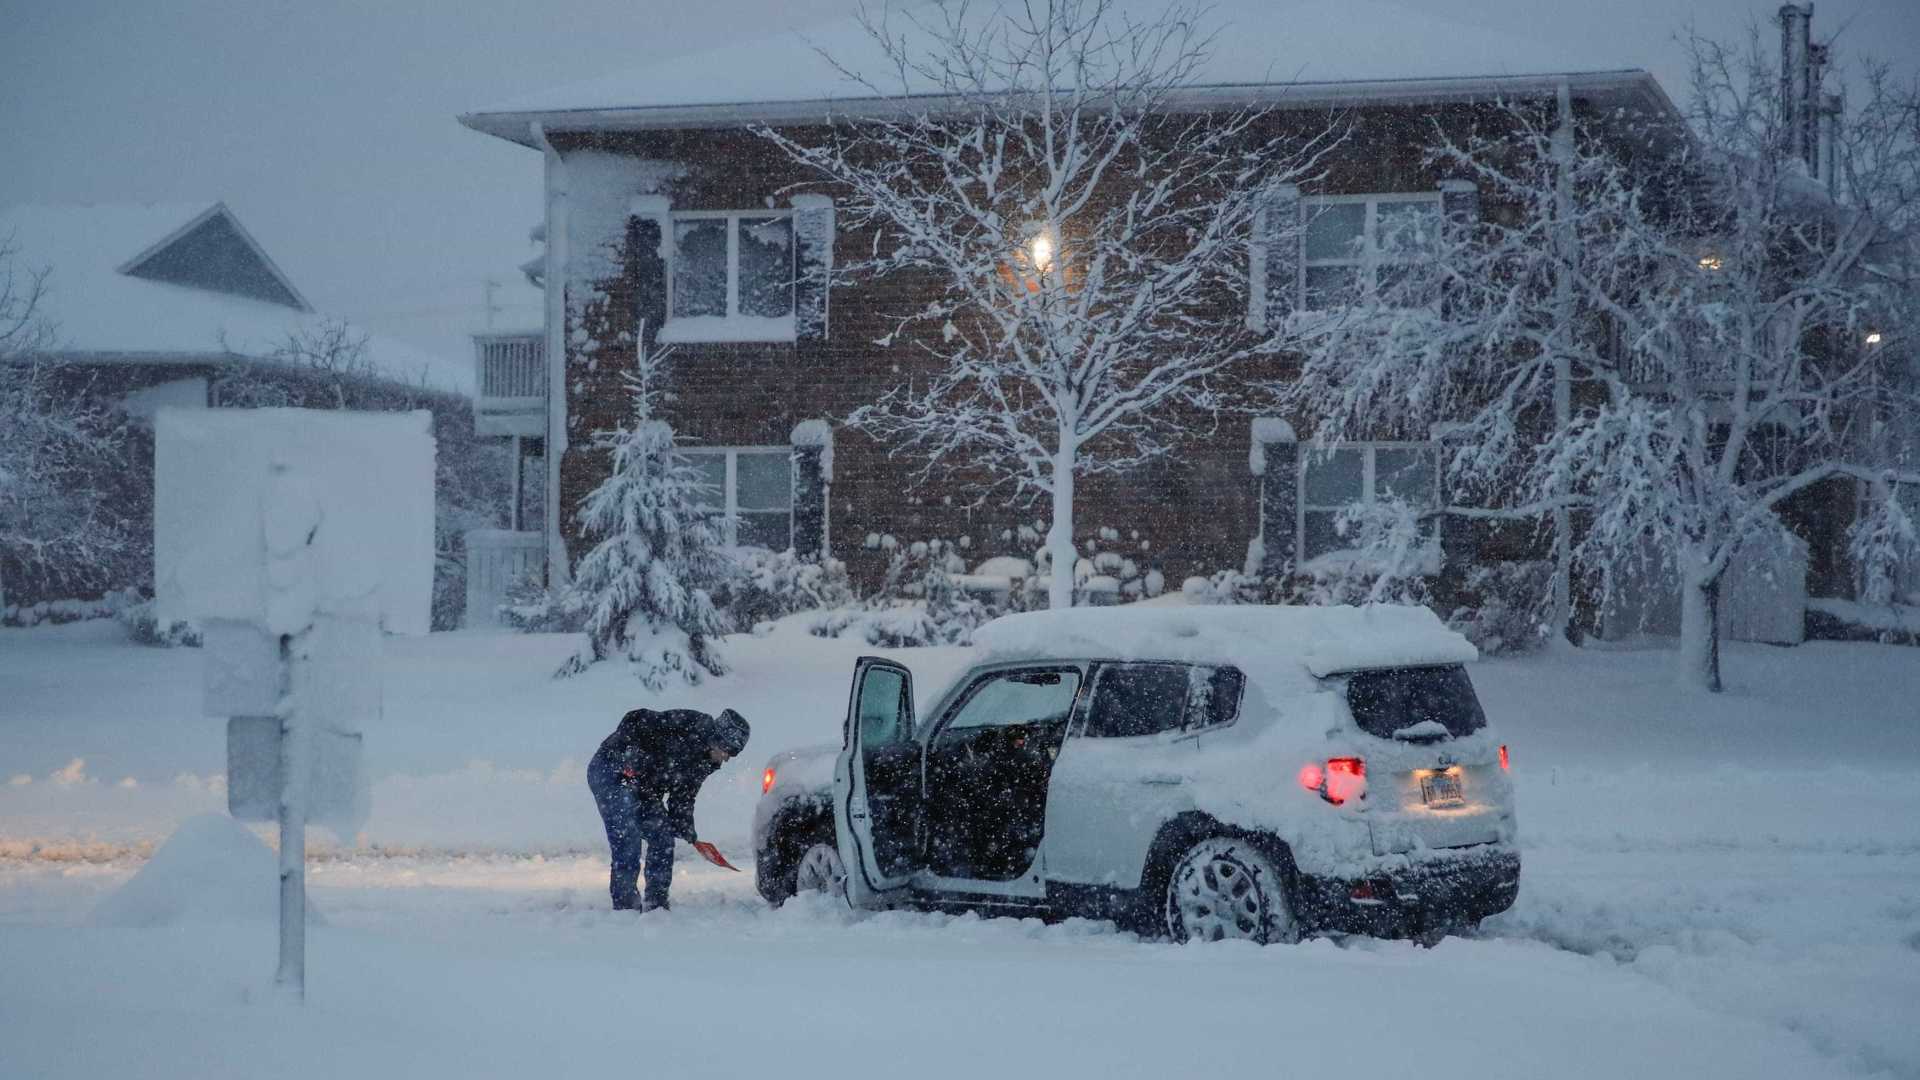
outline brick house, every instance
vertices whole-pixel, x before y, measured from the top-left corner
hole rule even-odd
[[[841,425],[839,418],[928,368],[926,356],[890,337],[889,313],[923,307],[927,296],[905,280],[827,290],[821,269],[874,239],[835,225],[834,195],[747,128],[766,123],[804,143],[830,110],[842,116],[873,105],[827,69],[815,46],[843,60],[862,49],[858,30],[841,28],[708,54],[462,116],[465,126],[542,152],[546,167],[544,401],[518,403],[522,421],[547,447],[542,540],[551,579],[583,553],[571,510],[606,473],[605,458],[586,449],[592,433],[618,424],[627,403],[619,382],[640,348],[677,343],[671,419],[686,448],[724,492],[726,529],[737,542],[831,554],[870,581],[884,564],[870,537],[969,539],[973,559],[1034,551],[1019,531],[1047,514],[1044,504],[976,500],[964,479],[915,487],[915,461]],[[1324,277],[1374,271],[1345,252],[1384,213],[1488,214],[1472,184],[1422,165],[1422,149],[1436,124],[1455,132],[1493,120],[1495,101],[1531,100],[1589,117],[1621,111],[1679,120],[1669,96],[1644,69],[1515,62],[1529,44],[1475,39],[1464,56],[1437,56],[1460,30],[1394,9],[1389,43],[1322,81],[1272,81],[1299,47],[1269,56],[1260,42],[1307,42],[1293,10],[1237,9],[1218,84],[1193,89],[1191,105],[1270,106],[1261,136],[1307,129],[1338,109],[1353,127],[1316,190],[1299,192],[1284,211],[1312,215],[1304,244],[1253,263],[1256,291],[1309,307]],[[1196,424],[1181,449],[1128,476],[1078,481],[1077,542],[1105,535],[1108,549],[1155,566],[1169,582],[1243,564],[1256,537],[1268,568],[1320,555],[1336,544],[1330,521],[1343,504],[1391,489],[1437,491],[1428,432],[1381,432],[1377,440],[1306,459],[1296,444],[1312,432],[1296,417]],[[1539,557],[1529,530],[1473,528],[1447,538],[1449,560]],[[1222,333],[1242,333],[1256,312],[1221,310]],[[1351,38],[1330,15],[1328,41]],[[484,354],[480,408],[489,401]]]

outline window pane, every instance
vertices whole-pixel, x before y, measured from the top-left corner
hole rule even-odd
[[[677,220],[673,224],[674,244],[672,278],[673,294],[672,317],[684,317],[726,314],[727,220],[722,218]]]
[[[1303,514],[1302,541],[1302,560],[1310,560],[1332,551],[1345,550],[1349,545],[1335,530],[1336,511],[1308,511]]]
[[[774,551],[784,551],[791,547],[791,513],[783,510],[772,512],[740,512],[737,517],[735,544],[744,547],[759,547]]]
[[[1430,451],[1420,448],[1380,448],[1375,451],[1376,497],[1394,496],[1419,506],[1431,505],[1435,500],[1433,458]]]
[[[724,453],[691,451],[682,453],[687,461],[700,475],[700,479],[707,489],[700,494],[701,506],[718,512],[724,509],[725,499],[726,462]]]
[[[1362,252],[1360,243],[1365,223],[1365,204],[1354,202],[1307,206],[1306,213],[1305,257],[1310,260],[1359,258]]]
[[[1244,677],[1238,669],[1230,667],[1212,668],[1196,666],[1189,669],[1189,694],[1186,715],[1187,726],[1191,728],[1214,726],[1232,722],[1237,717],[1244,684]]]
[[[1304,304],[1308,310],[1324,310],[1354,303],[1360,277],[1360,268],[1352,266],[1308,266],[1305,270],[1305,289]]]
[[[1361,500],[1364,495],[1364,450],[1360,448],[1340,448],[1329,453],[1308,449],[1304,455],[1305,476],[1304,503],[1309,506],[1337,507]]]
[[[1347,696],[1350,710],[1357,724],[1368,733],[1384,739],[1430,721],[1443,727],[1446,736],[1463,737],[1485,726],[1485,716],[1467,672],[1460,664],[1434,667],[1398,668],[1356,673],[1349,678]]]
[[[1071,671],[1030,672],[1026,671],[993,676],[973,691],[949,725],[947,731],[1014,725],[1057,723],[1065,720],[1077,690],[1079,674]]]
[[[757,510],[788,510],[791,506],[791,455],[786,452],[768,453],[741,453],[737,455],[736,504],[740,509]]]
[[[794,258],[791,218],[740,218],[739,224],[739,308],[742,315],[775,317],[789,315],[793,309]]]
[[[1381,202],[1376,205],[1376,227],[1375,242],[1381,252],[1389,257],[1412,257],[1431,253],[1436,246],[1440,219],[1438,202],[1430,200],[1419,201]]]
[[[1179,729],[1182,725],[1189,687],[1189,669],[1183,664],[1114,664],[1102,668],[1090,706],[1086,731],[1091,737],[1132,737]]]
[[[857,713],[863,751],[905,741],[911,737],[910,726],[905,722],[907,711],[905,679],[899,672],[888,668],[870,668],[862,678]]]

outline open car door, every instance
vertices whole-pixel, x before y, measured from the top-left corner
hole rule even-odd
[[[904,889],[919,866],[918,833],[922,807],[922,748],[915,737],[911,673],[902,665],[879,657],[862,657],[856,662],[842,749],[834,775],[834,809],[837,837],[847,874],[847,897],[855,907],[881,906],[894,894]]]

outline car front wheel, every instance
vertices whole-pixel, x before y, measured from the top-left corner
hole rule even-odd
[[[832,841],[815,841],[805,849],[796,868],[795,893],[822,893],[836,897],[844,897],[846,888],[846,870],[837,847]]]
[[[1167,934],[1176,942],[1240,939],[1266,944],[1298,941],[1299,927],[1288,900],[1284,880],[1273,859],[1246,840],[1215,836],[1192,845],[1177,859],[1168,881],[1163,909]]]

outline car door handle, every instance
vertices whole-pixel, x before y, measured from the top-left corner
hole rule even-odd
[[[1183,776],[1172,774],[1152,774],[1140,778],[1139,782],[1148,785],[1171,786],[1183,784],[1187,780]]]

